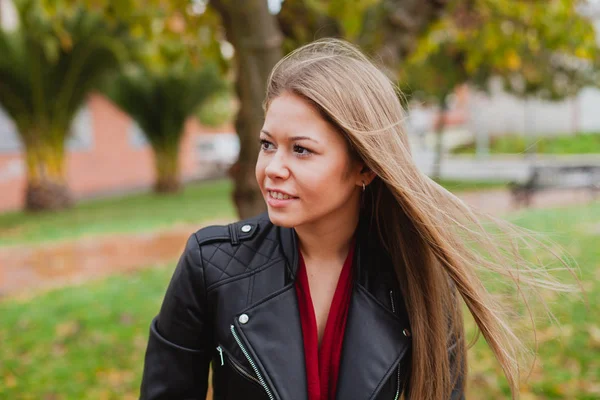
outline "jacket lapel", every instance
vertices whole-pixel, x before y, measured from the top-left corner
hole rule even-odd
[[[384,307],[365,289],[359,285],[355,285],[351,301],[345,332],[342,356],[340,362],[340,366],[336,398],[345,400],[352,399],[362,400],[373,399],[386,381],[396,371],[396,367],[408,348],[410,339],[402,335],[402,321]]]
[[[293,283],[268,298],[252,306],[243,313],[248,316],[246,324],[240,323],[240,319],[236,318],[234,325],[251,356],[260,371],[263,378],[270,389],[275,399],[307,400],[307,388],[302,331],[295,290]]]
[[[368,221],[362,219],[359,225],[357,252],[355,256],[355,282],[346,327],[338,381],[336,399],[352,399],[363,400],[374,399],[395,370],[411,345],[411,338],[402,334],[402,330],[409,327],[408,315],[401,295],[397,298],[396,311],[392,311],[383,305],[391,295],[389,289],[394,288],[399,295],[400,291],[390,260],[375,238],[368,233],[372,231]]]
[[[281,253],[285,262],[285,271],[282,289],[276,292],[257,303],[253,304],[244,312],[248,317],[248,321],[242,325],[237,317],[234,325],[258,367],[267,385],[276,399],[304,400],[308,397],[302,329],[295,289],[296,272],[298,267],[298,253],[296,232],[292,229],[276,227]]]

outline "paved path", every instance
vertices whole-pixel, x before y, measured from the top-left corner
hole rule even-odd
[[[100,278],[116,273],[174,261],[180,256],[189,235],[200,227],[193,225],[154,233],[127,235],[113,235],[45,245],[0,248],[0,297],[11,295],[32,295],[40,291]],[[481,210],[496,215],[501,215],[514,210],[507,190],[491,190],[466,193],[458,195],[468,203]],[[532,207],[548,207],[586,203],[590,201],[589,195],[582,191],[546,191],[534,196]],[[213,223],[226,223],[230,221],[222,220]]]
[[[441,162],[441,177],[447,179],[487,181],[486,180],[521,181],[525,181],[529,176],[532,165],[550,165],[554,166],[565,165],[589,165],[600,166],[600,155],[596,154],[582,155],[536,155],[530,159],[522,155],[497,155],[479,158],[467,155],[463,156],[445,154]],[[413,158],[418,168],[427,175],[432,175],[435,156],[433,152],[415,150],[413,154]]]

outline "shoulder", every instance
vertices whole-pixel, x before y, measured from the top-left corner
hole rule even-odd
[[[213,225],[202,228],[191,235],[187,242],[186,253],[192,253],[203,270],[203,274],[207,287],[227,279],[246,275],[259,268],[274,259],[279,257],[277,227],[270,222],[268,215],[264,213],[255,217],[238,221],[227,225]]]
[[[266,230],[271,228],[272,224],[269,219],[267,214],[264,213],[257,216],[239,221],[226,225],[212,225],[204,227],[195,232],[190,239],[196,241],[198,246],[202,246],[206,244],[224,242],[228,242],[234,245],[238,244],[243,241],[247,241],[255,237],[260,230]]]

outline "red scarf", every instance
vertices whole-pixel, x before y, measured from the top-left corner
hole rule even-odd
[[[352,266],[354,250],[354,242],[353,242],[343,266],[332,301],[320,347],[318,341],[317,323],[311,296],[306,268],[302,255],[300,253],[298,275],[295,286],[296,290],[303,334],[308,392],[308,400],[331,400],[335,399],[344,334],[352,289]]]

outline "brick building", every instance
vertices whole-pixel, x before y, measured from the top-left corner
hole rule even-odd
[[[150,189],[154,181],[154,165],[151,149],[137,125],[123,112],[104,97],[95,94],[90,96],[85,106],[76,116],[72,126],[71,137],[67,144],[68,153],[66,161],[68,185],[78,199]],[[23,206],[26,177],[22,148],[14,124],[0,108],[0,212],[19,209]],[[207,175],[209,168],[215,164],[214,156],[210,160],[204,155],[211,152],[211,137],[227,137],[229,142],[235,147],[235,137],[232,125],[213,128],[204,127],[195,119],[191,118],[186,124],[180,152],[180,164],[182,179],[187,180],[197,179]]]

